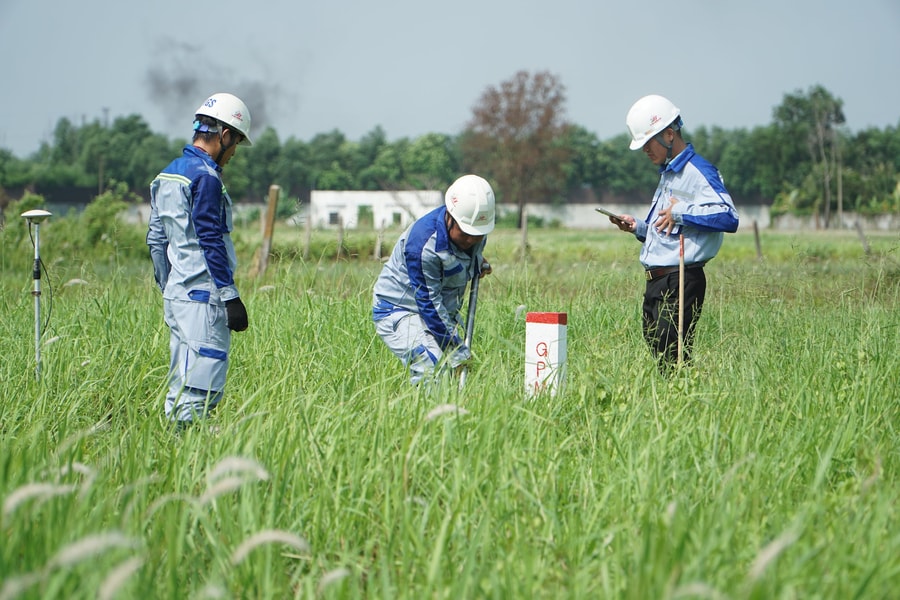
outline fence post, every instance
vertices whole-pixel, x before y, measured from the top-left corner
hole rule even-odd
[[[761,249],[761,245],[758,227],[758,224],[756,220],[753,220],[753,226],[757,258],[759,261],[763,260],[763,257]]]
[[[256,276],[260,276],[264,275],[267,268],[268,260],[271,251],[273,234],[278,201],[280,193],[280,186],[273,184],[269,188],[267,209],[265,218],[262,245],[258,259]]]
[[[337,245],[336,256],[335,260],[339,261],[342,255],[344,236],[344,224],[343,215],[339,215],[338,218]]]
[[[528,253],[528,206],[526,202],[522,207],[521,214],[521,240],[520,255],[519,253],[520,260],[526,260]]]
[[[870,247],[864,234],[862,226],[861,220],[858,216],[856,223],[856,229],[864,250],[866,256],[870,255]]]

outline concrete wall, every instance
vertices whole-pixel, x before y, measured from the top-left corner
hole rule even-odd
[[[873,216],[860,216],[855,213],[844,211],[840,220],[836,214],[831,214],[830,229],[854,229],[859,221],[864,230],[889,231],[900,231],[900,214],[888,214]],[[781,215],[774,218],[772,228],[778,230],[812,230],[824,228],[824,221],[820,214],[818,218],[814,215],[806,217],[802,217],[791,215]]]
[[[594,211],[599,204],[571,204],[563,206],[555,207],[551,205],[531,205],[527,207],[528,215],[541,218],[546,226],[556,222],[566,228],[581,229],[615,229],[606,216]],[[740,217],[739,232],[752,231],[754,220],[760,230],[770,229],[777,230],[824,230],[824,222],[821,216],[800,217],[792,215],[782,215],[772,218],[769,205],[750,205],[742,206],[738,204],[736,208]],[[860,216],[855,213],[844,211],[840,223],[836,213],[831,216],[830,229],[854,229],[859,220],[864,230],[891,231],[900,231],[900,214],[889,214],[873,216]],[[644,218],[650,205],[630,204],[604,204],[603,208],[618,213],[630,214],[638,218]],[[500,214],[516,214],[518,209],[514,204],[501,204],[498,209]]]
[[[320,205],[318,214],[314,216],[314,227],[326,229],[331,209],[344,216],[344,227],[356,228],[359,206],[372,206],[375,225],[386,222],[389,228],[404,228],[411,222],[412,214],[421,215],[442,203],[442,194],[438,192],[412,192],[412,194],[433,194],[418,198],[423,203],[414,205],[411,199],[401,205],[388,201],[376,210],[369,197],[359,196],[360,201],[343,205],[334,202],[334,197],[329,198]],[[594,210],[600,204],[573,204],[560,207],[545,205],[529,205],[528,214],[543,219],[545,225],[556,223],[572,229],[611,229],[615,227],[605,216]],[[760,230],[770,229],[782,231],[823,229],[822,217],[817,220],[815,216],[801,217],[790,215],[771,217],[769,207],[764,205],[737,206],[740,219],[739,231],[752,231],[754,220]],[[900,214],[891,214],[861,217],[852,212],[844,212],[842,216],[843,229],[853,229],[859,220],[864,230],[889,231],[900,231]],[[604,204],[603,207],[614,212],[631,214],[642,219],[650,206],[631,204]],[[125,218],[129,222],[146,224],[149,216],[149,204],[130,205]],[[235,208],[235,220],[239,219],[241,215],[255,210],[264,215],[266,204],[237,204]],[[516,214],[517,208],[514,204],[500,204],[497,215]],[[306,221],[308,205],[304,211],[291,220],[291,224],[299,226]],[[838,216],[834,214],[831,221],[831,229],[838,229]],[[395,214],[399,214],[400,225],[392,225]],[[56,215],[63,216],[68,213],[48,208]],[[353,194],[379,194],[379,192],[343,192]]]

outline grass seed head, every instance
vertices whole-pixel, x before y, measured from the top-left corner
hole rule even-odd
[[[251,459],[237,456],[224,457],[209,473],[209,479],[212,483],[225,475],[233,474],[244,475],[249,475],[258,480],[268,480],[269,475],[265,468],[259,463]]]
[[[469,411],[462,407],[452,404],[441,404],[432,409],[426,416],[426,421],[430,421],[443,415],[448,414],[456,414],[460,416],[469,414]]]
[[[68,494],[74,492],[76,487],[72,485],[59,485],[47,483],[31,483],[20,487],[13,491],[5,500],[3,506],[3,515],[7,516],[16,510],[18,506],[27,501],[34,498],[41,500],[45,500],[51,497]]]
[[[111,600],[116,597],[117,593],[121,587],[142,565],[144,561],[139,557],[132,557],[119,564],[106,577],[99,588],[98,595],[98,600]]]
[[[271,543],[277,543],[287,545],[300,552],[308,553],[310,549],[308,542],[304,539],[290,532],[279,530],[264,530],[257,533],[248,538],[237,547],[230,558],[233,565],[238,565],[249,555],[252,550],[261,545]]]
[[[321,579],[318,585],[318,593],[322,594],[325,588],[329,587],[329,586],[342,580],[350,575],[350,570],[344,567],[339,567],[341,568],[334,569],[324,574]]]
[[[113,548],[129,548],[137,545],[137,540],[130,538],[119,532],[113,531],[87,536],[64,547],[52,558],[48,565],[55,567],[68,567],[84,561]]]

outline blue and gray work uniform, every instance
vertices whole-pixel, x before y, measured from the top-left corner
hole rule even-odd
[[[190,421],[211,411],[221,401],[226,380],[231,337],[224,302],[239,297],[233,278],[237,262],[230,234],[232,227],[232,202],[221,179],[221,169],[211,157],[200,149],[188,144],[183,151],[183,155],[168,165],[151,183],[151,210],[147,240],[154,268],[155,279],[163,293],[165,320],[170,329],[170,346],[171,356],[168,391],[165,403],[165,414],[172,421]]]
[[[717,254],[723,242],[724,232],[735,232],[738,226],[737,211],[717,169],[694,151],[690,144],[660,170],[660,179],[650,211],[644,221],[636,221],[635,236],[643,243],[640,257],[647,279],[642,310],[643,335],[649,346],[657,357],[660,368],[664,370],[678,362],[679,302],[683,311],[685,328],[680,333],[683,340],[683,360],[690,361],[694,332],[705,299],[706,279],[703,266]],[[669,206],[676,225],[671,232],[657,232],[655,225],[661,211]],[[684,238],[684,287],[682,296],[679,272],[680,254],[680,238]]]
[[[458,333],[458,328],[463,325],[461,311],[468,282],[479,274],[486,237],[468,252],[459,248],[450,239],[446,224],[446,208],[442,206],[431,211],[413,223],[400,237],[374,286],[373,301],[373,319],[378,334],[392,351],[410,370],[412,384],[416,384],[441,361],[443,354],[449,353],[447,364],[453,368],[471,357]]]
[[[637,220],[634,234],[643,244],[639,260],[646,270],[679,266],[679,234],[684,233],[684,258],[686,267],[701,266],[716,256],[723,242],[723,232],[736,232],[738,225],[738,215],[730,195],[725,187],[720,174],[714,166],[695,152],[689,143],[685,149],[660,169],[660,178],[650,211],[644,221]],[[677,199],[671,214],[678,225],[669,235],[657,232],[653,225],[659,217],[659,212],[669,206],[671,198]]]

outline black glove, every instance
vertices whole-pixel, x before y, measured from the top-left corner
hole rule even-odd
[[[241,299],[239,297],[226,301],[225,305],[227,317],[227,325],[229,329],[236,331],[245,331],[248,327],[248,317],[246,309]]]

